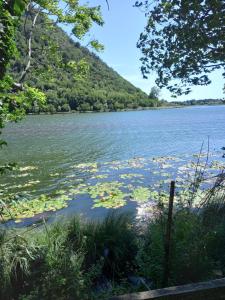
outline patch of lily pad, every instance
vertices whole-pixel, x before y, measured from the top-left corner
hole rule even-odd
[[[50,173],[49,176],[51,177],[55,177],[61,175],[57,172],[53,173]]]
[[[2,221],[7,221],[13,219],[17,220],[17,222],[25,218],[31,218],[40,213],[50,211],[56,211],[60,209],[64,208],[68,206],[67,202],[69,199],[69,197],[65,195],[61,195],[54,197],[47,195],[41,195],[38,197],[36,197],[32,199],[27,198],[17,199],[11,200],[9,203],[1,201],[0,205],[2,209],[1,216]]]
[[[15,178],[26,177],[30,175],[29,173],[22,173],[18,174],[13,174],[9,176]]]
[[[92,176],[91,179],[107,179],[108,177],[108,175],[106,174],[100,174],[98,175]]]
[[[78,164],[71,167],[71,168],[79,170],[80,172],[84,171],[83,172],[95,173],[98,172],[98,164],[96,163],[81,163],[83,164]]]
[[[149,189],[145,187],[139,187],[134,189],[132,194],[131,196],[131,200],[133,200],[139,202],[146,202],[150,199],[151,193]]]
[[[19,171],[23,172],[24,171],[29,171],[38,170],[38,167],[36,166],[25,166],[23,167],[19,167]]]
[[[96,185],[88,187],[88,193],[93,200],[94,204],[93,203],[93,208],[101,207],[108,208],[118,208],[124,206],[126,203],[126,199],[125,199],[128,195],[121,190],[121,187],[123,187],[123,183],[116,181],[111,181],[113,182],[109,182],[97,183]]]
[[[40,183],[40,181],[38,180],[30,180],[23,184],[13,185],[8,187],[8,189],[16,189],[14,188],[20,189],[34,186],[35,185]]]
[[[94,203],[93,208],[97,208],[101,207],[109,209],[110,208],[115,208],[113,209],[119,208],[125,205],[126,204],[126,200],[125,197],[128,196],[121,191],[122,190],[118,190],[111,193],[105,193],[103,197],[102,195],[101,197],[94,200]]]
[[[122,174],[118,176],[122,179],[128,179],[139,178],[143,178],[145,177],[141,174],[130,173],[126,174]]]
[[[50,190],[56,191],[52,194],[37,195],[42,193],[40,185],[31,192],[32,187],[40,183],[39,179],[33,176],[31,181],[26,177],[39,168],[35,166],[26,166],[19,168],[20,174],[16,173],[8,176],[17,179],[16,184],[2,183],[0,192],[2,201],[0,208],[5,222],[10,219],[19,220],[32,217],[37,214],[48,211],[55,211],[68,206],[68,200],[73,200],[84,201],[82,195],[90,201],[91,208],[119,208],[127,204],[129,200],[138,202],[138,206],[145,206],[149,208],[150,202],[168,204],[169,196],[169,185],[172,178],[176,179],[176,193],[175,202],[183,202],[190,198],[197,204],[201,202],[205,192],[202,188],[199,188],[193,199],[190,190],[190,185],[195,177],[197,169],[205,168],[205,184],[208,185],[215,183],[215,173],[225,169],[225,163],[218,161],[212,161],[206,166],[205,161],[201,161],[187,162],[187,159],[167,156],[168,157],[150,158],[135,158],[123,161],[116,161],[99,164],[100,163],[87,163],[72,165],[67,175],[63,179],[58,177],[63,175],[52,170],[48,177],[52,185]],[[23,195],[16,198],[19,190],[21,195],[26,190],[32,193],[32,196]],[[17,193],[13,193],[15,189]]]
[[[118,208],[125,205],[126,204],[126,200],[125,198],[129,195],[125,193],[120,189],[124,186],[121,182],[116,181],[112,181],[110,182],[100,182],[96,183],[98,184],[86,186],[88,185],[79,185],[77,188],[69,190],[72,195],[86,194],[91,198],[93,199],[93,208],[101,207],[108,208]]]

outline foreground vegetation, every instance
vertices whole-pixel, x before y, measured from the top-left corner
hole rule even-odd
[[[161,207],[158,214],[144,225],[135,224],[131,215],[120,214],[111,214],[104,220],[97,222],[87,222],[76,217],[66,221],[61,220],[51,225],[44,224],[39,228],[30,228],[18,231],[13,230],[1,231],[0,247],[1,251],[0,262],[1,299],[95,299],[106,299],[111,295],[162,287],[164,267],[164,238],[166,219],[166,207]],[[222,276],[225,271],[225,258],[224,254],[225,240],[225,213],[224,204],[215,199],[212,204],[204,206],[199,213],[185,207],[175,210],[172,234],[172,244],[169,285],[180,284],[215,278],[215,270],[220,271]]]

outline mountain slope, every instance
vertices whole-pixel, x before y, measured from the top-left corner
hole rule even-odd
[[[40,17],[37,26],[33,34],[32,72],[27,77],[28,83],[39,88],[45,92],[47,96],[47,105],[44,111],[69,111],[70,109],[80,111],[103,111],[142,107],[155,106],[159,104],[156,100],[149,99],[145,93],[131,84],[106,64],[96,55],[72,40],[68,36],[61,28],[54,26],[52,30],[47,29],[43,23]],[[59,49],[62,54],[62,59],[63,63],[85,59],[88,63],[90,68],[87,77],[83,80],[74,80],[72,71],[69,69],[62,69],[54,68],[56,54],[53,50],[51,55],[46,53],[43,46],[47,45],[54,48],[54,43],[59,44]],[[12,72],[18,76],[24,68],[26,52],[26,41],[23,26],[18,29],[17,40],[17,45],[19,50],[20,58],[15,61],[12,68]],[[33,107],[32,112],[39,112],[39,107]],[[46,76],[46,70],[49,63],[51,67]]]

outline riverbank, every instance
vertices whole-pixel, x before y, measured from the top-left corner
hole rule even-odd
[[[95,111],[79,111],[73,110],[62,112],[56,112],[52,113],[48,112],[30,113],[27,114],[30,115],[46,115],[63,114],[73,114],[96,113],[114,112],[123,112],[140,111],[155,110],[166,109],[181,108],[185,106],[181,106],[175,105],[177,106],[168,106],[150,107],[146,107],[134,109],[129,109],[113,110]]]
[[[114,295],[118,295],[163,287],[165,260],[164,235],[166,227],[167,209],[160,206],[160,213],[150,220],[145,221],[144,226],[135,224],[131,215],[125,214],[111,214],[99,222],[88,222],[78,217],[67,220],[60,220],[56,223],[50,225],[43,222],[40,227],[32,227],[26,230],[11,230],[1,231],[0,245],[2,249],[0,275],[1,280],[0,299],[11,300],[63,299],[92,300],[108,299]],[[184,207],[174,211],[173,220],[172,244],[170,258],[170,268],[169,285],[177,285],[218,278],[215,272],[215,266],[220,273],[224,268],[225,262],[223,258],[224,247],[220,247],[224,242],[225,229],[224,225],[225,221],[224,208],[218,213],[216,204],[205,207],[200,213],[196,214],[191,210]]]
[[[156,110],[167,109],[171,109],[184,108],[202,106],[202,107],[207,106],[224,106],[225,104],[225,103],[222,103],[218,104],[202,104],[186,105],[172,105],[166,106],[148,107],[141,107],[134,109],[107,110],[101,111],[79,111],[73,110],[62,112],[63,111],[57,112],[52,112],[54,113],[47,112],[31,113],[27,113],[27,115],[43,115],[66,114],[71,114],[96,113],[115,112],[122,112],[141,111]]]

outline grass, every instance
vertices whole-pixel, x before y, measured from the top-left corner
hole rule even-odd
[[[44,224],[41,229],[35,229],[25,233],[18,231],[2,231],[1,240],[0,275],[1,285],[1,299],[86,299],[94,299],[95,290],[103,280],[118,283],[124,278],[126,273],[134,267],[134,259],[137,252],[137,241],[133,225],[131,216],[111,214],[101,222],[86,222],[78,218],[73,218],[69,221],[59,222],[52,225]]]
[[[132,285],[129,281],[129,276],[142,276],[155,288],[162,287],[162,283],[164,263],[164,238],[166,219],[166,213],[162,211],[155,219],[150,221],[143,227],[135,226],[132,215],[111,213],[104,220],[97,222],[86,221],[76,217],[69,220],[61,220],[51,225],[43,223],[42,227],[33,229],[1,231],[0,240],[0,272],[1,290],[0,299],[8,300],[15,299],[22,300],[45,299],[106,299],[116,294],[146,290],[146,286],[139,285]],[[199,213],[183,208],[175,212],[174,219],[172,237],[171,276],[169,281],[170,285],[199,281],[214,278],[214,269],[225,271],[225,258],[224,254],[225,244],[225,212],[224,205],[220,205],[220,210],[215,203],[207,206]],[[215,219],[215,214],[218,214],[218,219]]]

